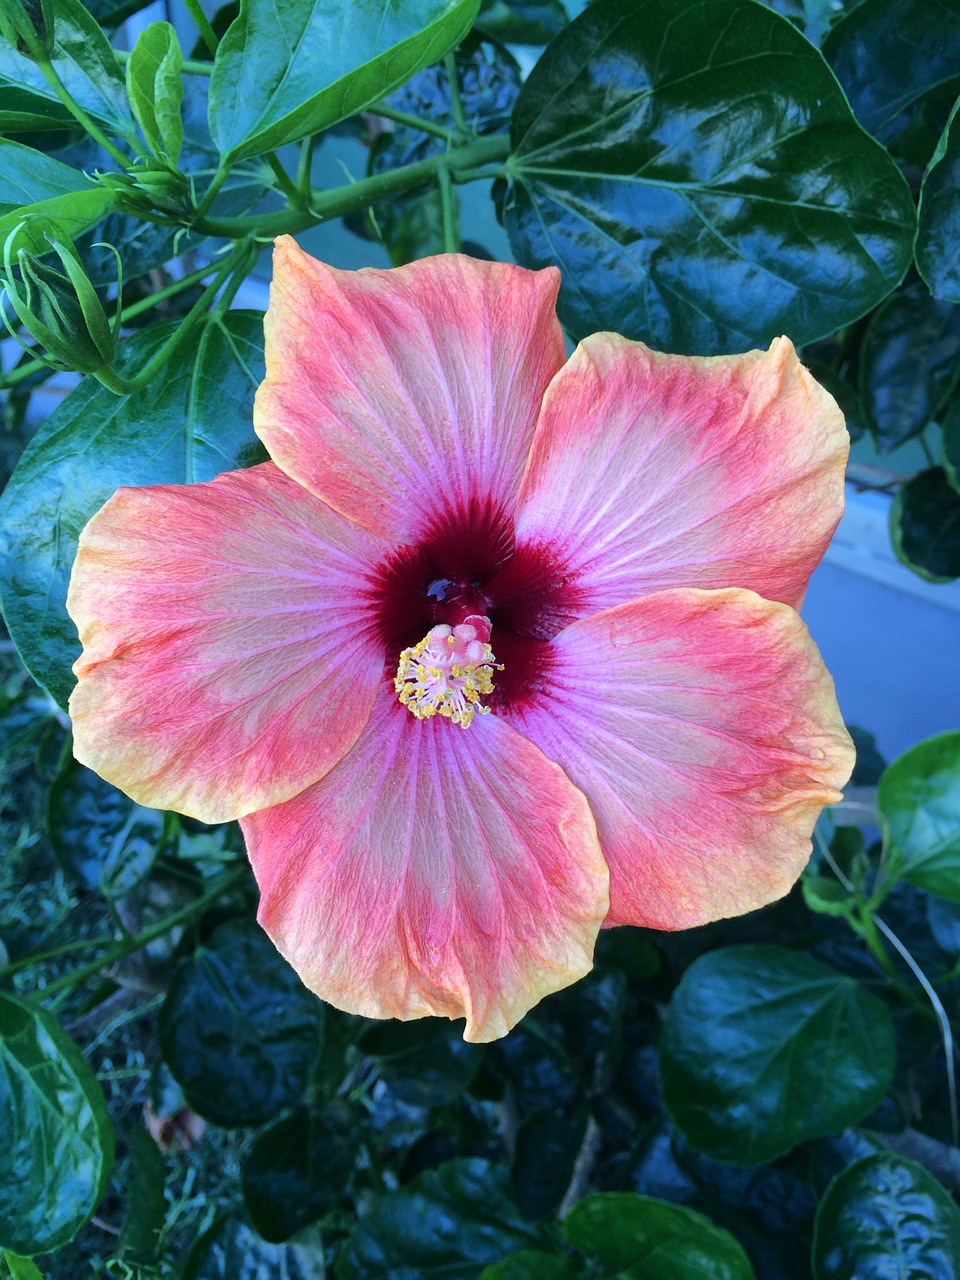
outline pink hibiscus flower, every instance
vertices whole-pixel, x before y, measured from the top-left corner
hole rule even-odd
[[[71,707],[78,758],[142,803],[216,822],[239,817],[261,893],[259,921],[308,986],[337,1007],[372,1017],[465,1016],[468,1040],[502,1036],[537,1000],[588,972],[602,923],[678,929],[754,909],[786,893],[807,861],[814,819],[848,778],[853,758],[828,675],[795,609],[840,515],[847,439],[840,413],[781,338],[767,352],[707,359],[661,355],[611,333],[587,338],[568,361],[554,308],[559,274],[445,255],[393,270],[337,271],[315,262],[286,237],[278,242],[267,334],[267,375],[256,399],[255,426],[274,461],[196,485],[120,489],[85,528],[68,599],[83,645]]]

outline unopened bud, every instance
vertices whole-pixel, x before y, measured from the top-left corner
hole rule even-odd
[[[21,54],[34,60],[50,58],[54,44],[54,0],[0,0],[0,33]]]
[[[24,328],[45,350],[36,354],[53,368],[89,373],[99,372],[113,360],[119,328],[120,305],[119,296],[114,321],[110,321],[71,241],[55,224],[49,222],[39,236],[33,226],[28,237],[23,236],[25,224],[21,223],[7,238],[3,246],[2,282],[11,305]],[[42,237],[59,260],[62,270],[42,259],[27,246]],[[13,337],[17,337],[4,313],[4,320]]]

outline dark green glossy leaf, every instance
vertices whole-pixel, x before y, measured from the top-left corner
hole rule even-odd
[[[485,1268],[477,1280],[583,1280],[585,1273],[580,1265],[570,1258],[562,1254],[553,1254],[538,1250],[521,1250]]]
[[[695,1149],[735,1164],[761,1163],[785,1153],[801,1141],[830,1133],[860,1119],[875,1107],[890,1086],[895,1058],[893,1027],[885,1006],[863,986],[805,955],[770,946],[738,946],[710,952],[696,960],[683,977],[670,1002],[659,1048],[664,1102],[675,1123]]]
[[[53,850],[61,867],[82,886],[114,898],[129,892],[150,870],[163,839],[164,815],[158,810],[141,807],[90,770],[69,759],[54,780],[48,795],[48,829]]]
[[[589,1196],[575,1204],[563,1224],[564,1239],[581,1252],[598,1260],[607,1276],[635,1275],[646,1280],[753,1280],[754,1274],[745,1252],[732,1235],[689,1208],[630,1193],[611,1193]]]
[[[883,774],[878,787],[877,805],[886,822],[891,858],[890,874],[949,901],[960,902],[960,732],[951,732],[932,737],[912,748],[892,763]]]
[[[940,413],[960,375],[960,307],[931,298],[923,289],[899,292],[878,309],[867,327],[860,354],[860,387],[865,423],[882,454],[920,433]]]
[[[850,1165],[832,1181],[818,1209],[813,1252],[814,1280],[952,1280],[960,1273],[960,1211],[942,1186],[922,1166],[891,1153],[872,1155]]]
[[[826,33],[832,24],[839,20],[845,9],[850,9],[858,0],[762,0],[770,7],[789,19],[802,30],[812,44],[820,46]]]
[[[944,583],[960,577],[960,493],[952,486],[944,469],[939,466],[921,471],[900,487],[890,508],[889,520],[892,545],[899,559],[921,577],[934,583]]]
[[[126,78],[131,107],[145,139],[156,156],[172,165],[176,165],[183,142],[181,111],[184,90],[181,76],[182,54],[176,32],[168,22],[153,22],[139,35],[127,66]]]
[[[959,101],[954,107],[925,174],[921,188],[916,249],[916,262],[920,273],[935,298],[960,303],[960,125],[957,121]]]
[[[939,949],[953,957],[960,956],[960,903],[947,901],[938,897],[928,896],[926,901],[927,923],[931,934]]]
[[[317,1220],[336,1206],[350,1180],[360,1139],[360,1116],[341,1100],[335,1100],[321,1109],[301,1109],[259,1133],[245,1160],[243,1170],[243,1197],[250,1219],[263,1238],[272,1242],[284,1242],[302,1228]]]
[[[511,1174],[513,1190],[522,1213],[531,1220],[542,1217],[558,1208],[570,1183],[588,1124],[589,1112],[585,1104],[580,1104],[568,1109],[554,1106],[542,1107],[525,1116],[518,1128]]]
[[[323,1044],[323,1004],[307,989],[252,919],[227,920],[176,972],[160,1014],[159,1034],[162,1053],[194,1111],[223,1126],[262,1125],[301,1100]]]
[[[505,219],[514,253],[525,266],[561,266],[560,316],[575,336],[610,328],[666,350],[701,354],[740,351],[787,332],[797,343],[810,342],[853,320],[881,301],[900,281],[911,259],[915,213],[907,186],[887,154],[860,130],[822,57],[789,22],[752,0],[597,0],[551,44],[523,87],[514,112]]]
[[[485,1052],[481,1046],[464,1042],[462,1038],[463,1024],[432,1019],[406,1022],[390,1021],[372,1024],[359,1039],[361,1051],[377,1060],[381,1076],[400,1099],[411,1105],[422,1107],[438,1107],[450,1104],[468,1088],[479,1068]]]
[[[70,668],[80,651],[75,629],[65,611],[66,588],[80,530],[118,486],[152,483],[188,483],[210,479],[223,470],[261,460],[252,428],[252,395],[263,376],[262,315],[250,312],[231,312],[222,318],[211,316],[155,383],[130,397],[117,397],[90,378],[67,396],[30,443],[0,500],[0,593],[6,625],[32,675],[64,706],[73,684]],[[176,327],[165,323],[133,335],[121,344],[118,366],[126,372],[138,371]]]
[[[944,417],[941,436],[941,457],[947,479],[953,488],[960,492],[960,401],[954,403]]]
[[[118,133],[133,132],[133,122],[127,111],[127,100],[123,77],[108,41],[99,25],[79,0],[56,0],[55,42],[50,61],[60,80],[80,107],[96,119]],[[59,100],[36,64],[5,42],[0,42],[0,86],[25,91],[54,104],[58,116],[62,110]]]
[[[289,0],[281,6],[273,0],[249,0],[219,45],[210,90],[210,130],[225,162],[258,155],[281,145],[318,132],[366,108],[454,47],[471,27],[480,0],[401,0],[389,6],[362,0],[346,6],[322,0]]]
[[[308,1244],[273,1244],[266,1242],[247,1224],[232,1217],[218,1222],[199,1239],[191,1251],[183,1272],[183,1280],[330,1280],[322,1249]]]
[[[163,1158],[153,1138],[142,1128],[136,1127],[127,1134],[127,1142],[130,1160],[130,1179],[127,1189],[126,1206],[119,1244],[119,1255],[126,1264],[146,1267],[157,1261],[166,1214],[164,1190],[166,1172]]]
[[[561,31],[568,21],[568,16],[561,0],[482,0],[479,14],[476,21],[477,28],[508,44],[535,45],[544,45]]]
[[[53,1250],[70,1241],[92,1214],[107,1185],[113,1161],[114,1135],[100,1086],[75,1045],[51,1014],[0,992],[0,1247],[28,1256]]]
[[[513,1251],[544,1244],[539,1231],[523,1220],[510,1196],[507,1171],[478,1158],[452,1161],[420,1176],[400,1190],[387,1195],[356,1225],[337,1262],[338,1280],[456,1280],[475,1280],[480,1269]]]
[[[823,44],[823,52],[839,80],[858,119],[869,132],[886,143],[902,131],[912,108],[929,94],[948,92],[953,97],[960,86],[960,9],[955,0],[862,0],[833,27]]]

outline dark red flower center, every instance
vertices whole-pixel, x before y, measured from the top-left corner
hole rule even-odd
[[[516,546],[512,520],[499,508],[477,503],[436,520],[416,545],[401,546],[371,573],[371,606],[391,679],[402,649],[416,645],[435,624],[457,625],[472,615],[486,615],[492,624],[491,646],[501,670],[487,704],[496,709],[519,705],[542,687],[550,664],[550,641],[564,625],[583,615],[583,595],[566,568],[559,550],[546,544]]]

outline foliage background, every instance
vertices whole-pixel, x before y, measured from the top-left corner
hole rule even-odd
[[[446,1023],[376,1024],[341,1014],[308,995],[253,923],[255,892],[238,832],[140,808],[71,760],[64,708],[77,641],[62,604],[78,531],[118,484],[197,481],[262,459],[250,425],[251,395],[262,374],[262,316],[230,305],[272,235],[337,223],[395,263],[455,248],[484,256],[469,210],[489,200],[520,263],[562,266],[561,313],[571,338],[609,327],[668,350],[708,354],[749,348],[787,331],[864,440],[858,479],[892,492],[890,535],[898,557],[932,584],[960,577],[960,134],[960,3],[942,0],[598,0],[573,20],[558,0],[399,0],[376,25],[364,4],[349,5],[338,40],[319,0],[255,1],[208,16],[191,0],[197,43],[182,50],[172,27],[152,24],[128,53],[116,29],[137,0],[0,0],[0,225],[8,323],[28,349],[2,374],[0,593],[8,637],[0,649],[0,1246],[11,1276],[471,1280],[575,1280],[584,1276],[714,1280],[951,1277],[960,1272],[960,1189],[954,1035],[960,990],[960,733],[940,734],[887,766],[861,729],[854,800],[823,820],[804,882],[783,902],[750,916],[673,936],[622,928],[602,935],[592,976],[543,1003],[501,1043],[471,1047]],[[332,138],[362,140],[368,172],[318,183]],[[48,390],[85,374],[47,418]]]

